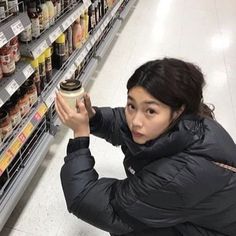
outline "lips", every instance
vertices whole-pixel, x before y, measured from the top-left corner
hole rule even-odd
[[[132,131],[132,133],[133,137],[138,138],[145,136],[144,135],[138,132]]]

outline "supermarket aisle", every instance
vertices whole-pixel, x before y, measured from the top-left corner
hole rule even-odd
[[[236,31],[234,26],[236,18],[236,2],[232,0],[197,0],[139,0],[135,10],[127,22],[113,48],[100,71],[94,77],[89,90],[94,105],[117,106],[124,105],[126,100],[126,91],[125,86],[127,80],[137,66],[148,60],[164,56],[177,57],[195,62],[202,68],[207,80],[207,85],[205,91],[205,101],[215,104],[216,110],[216,118],[231,134],[236,142],[236,73],[233,69],[236,65]],[[84,223],[74,217],[67,212],[59,179],[59,172],[62,165],[68,138],[73,134],[63,126],[55,139],[55,140],[44,162],[5,226],[0,235],[7,236],[39,236],[43,235],[58,236],[107,236],[108,234]],[[96,161],[96,167],[101,176],[109,176],[121,178],[125,175],[122,168],[122,154],[119,149],[113,147],[101,140],[91,137],[91,149]]]

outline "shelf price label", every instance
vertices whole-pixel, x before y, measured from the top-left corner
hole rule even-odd
[[[91,4],[91,0],[83,0],[83,3],[87,9]]]
[[[52,32],[49,36],[50,42],[53,43],[62,33],[62,31],[60,27],[57,28],[57,29]]]
[[[34,70],[31,65],[29,65],[23,69],[23,73],[26,79],[27,79],[33,74]]]
[[[28,137],[29,139],[29,137],[33,131],[34,126],[33,125],[30,121],[25,127],[22,132],[21,134],[21,138],[24,137],[25,141]]]
[[[104,30],[106,26],[104,22],[103,22],[101,26],[101,30],[103,31]]]
[[[11,25],[11,28],[15,36],[16,36],[21,33],[24,29],[24,27],[21,21],[19,20],[16,21],[16,22]]]
[[[0,48],[5,44],[8,42],[3,32],[0,32]]]
[[[2,174],[8,166],[13,158],[13,154],[8,151],[6,151],[2,156],[1,154],[0,165],[0,177]]]
[[[2,107],[4,103],[0,98],[0,107]]]
[[[71,22],[69,18],[64,22],[63,21],[62,26],[65,31],[71,24]]]
[[[6,86],[5,90],[6,88],[6,90],[10,96],[19,88],[19,86],[15,80],[13,80]]]
[[[51,108],[50,107],[54,101],[56,96],[56,89],[54,89],[50,95],[49,95],[45,101],[45,103],[47,107],[47,108]]]
[[[39,44],[37,48],[32,51],[32,53],[35,59],[37,57],[45,51],[48,47],[46,40],[45,40]]]
[[[11,153],[15,156],[20,150],[20,149],[23,144],[20,139],[17,138],[12,144],[9,149]]]

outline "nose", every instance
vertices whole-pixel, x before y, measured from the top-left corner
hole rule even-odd
[[[133,117],[132,122],[132,126],[135,127],[142,127],[142,122],[143,124],[142,119],[142,114],[139,112],[137,112]]]

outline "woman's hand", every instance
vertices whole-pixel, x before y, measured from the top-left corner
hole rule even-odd
[[[91,104],[90,96],[86,93],[85,92],[84,98],[84,102],[86,109],[88,113],[89,119],[91,119],[96,113],[96,111],[94,109]]]
[[[74,131],[74,137],[80,137],[89,136],[90,132],[89,123],[89,116],[83,101],[79,100],[77,100],[77,112],[76,109],[72,109],[68,106],[63,98],[60,94],[61,93],[56,93],[55,104],[56,110],[61,121],[64,124],[70,128]]]

